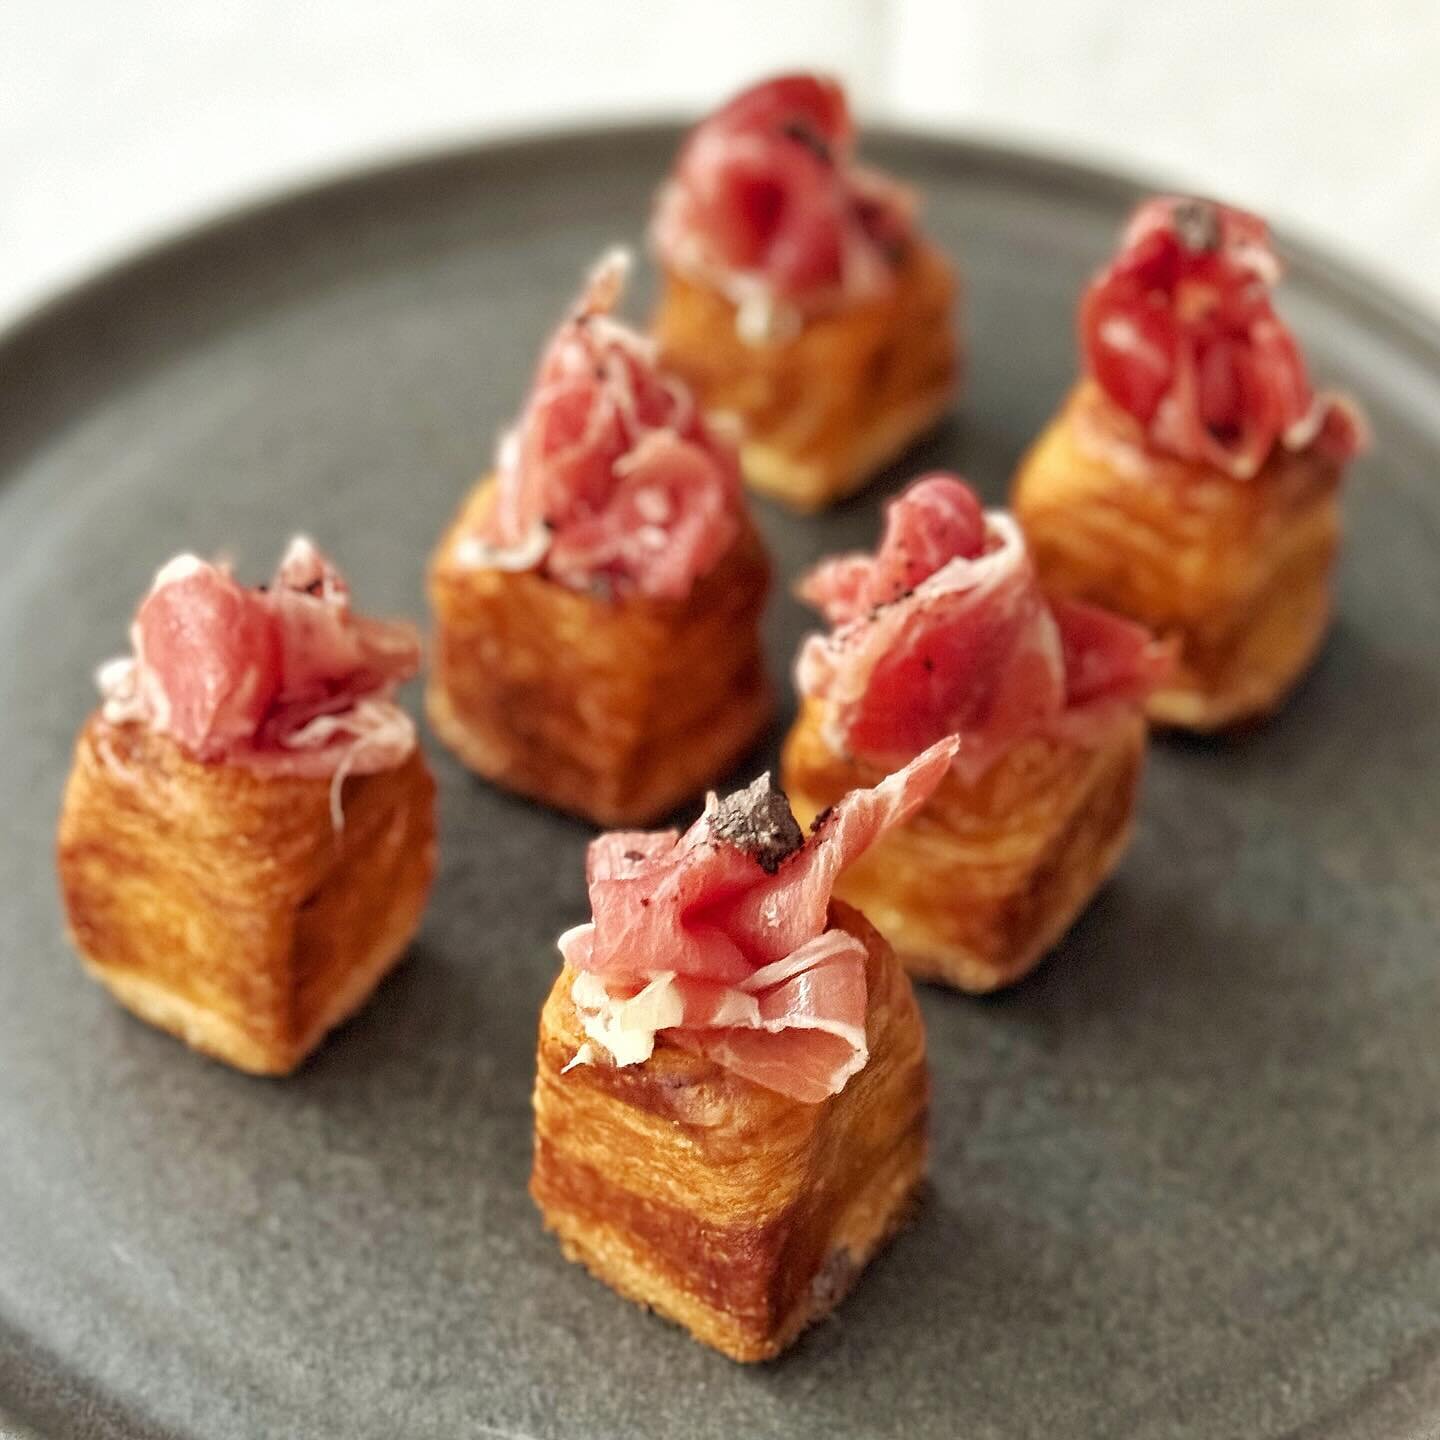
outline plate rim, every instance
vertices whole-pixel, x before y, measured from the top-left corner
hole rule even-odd
[[[422,145],[352,164],[341,163],[257,192],[127,248],[41,296],[0,325],[0,376],[4,376],[49,329],[62,327],[100,305],[145,270],[174,264],[239,230],[307,206],[329,204],[362,191],[447,171],[633,142],[677,140],[694,119],[669,113],[522,129],[440,145]],[[863,129],[868,143],[909,151],[932,161],[961,159],[968,167],[1122,204],[1180,189],[1144,168],[1088,160],[1045,147],[974,132],[882,123]],[[1403,282],[1381,274],[1355,258],[1340,255],[1300,225],[1273,226],[1289,273],[1375,323],[1440,367],[1440,309]]]
[[[193,261],[236,233],[311,207],[323,208],[370,190],[485,165],[536,162],[628,143],[676,141],[695,118],[670,113],[518,129],[441,144],[424,144],[355,163],[340,163],[248,195],[129,247],[41,295],[0,325],[0,391],[51,332],[72,328],[123,304],[125,291],[148,272]],[[1174,189],[1146,171],[978,132],[881,123],[864,127],[866,140],[934,164],[959,162],[973,171],[1119,206]],[[1362,262],[1336,254],[1300,226],[1275,226],[1289,272],[1327,303],[1345,309],[1363,327],[1440,373],[1440,309],[1400,281],[1377,273]],[[1391,1371],[1334,1411],[1313,1417],[1294,1437],[1408,1436],[1414,1423],[1440,1416],[1440,1349],[1397,1354]],[[84,392],[48,378],[59,403],[14,450],[6,450],[6,416],[0,413],[0,482],[87,402]],[[39,1439],[43,1434],[19,1389],[0,1393],[0,1432]],[[71,1396],[72,1403],[101,1402],[100,1421],[151,1426],[142,1410],[102,1413],[111,1396],[82,1379]],[[0,1313],[0,1337],[18,1338]],[[42,1350],[45,1361],[63,1358]],[[47,1426],[58,1412],[44,1412]]]

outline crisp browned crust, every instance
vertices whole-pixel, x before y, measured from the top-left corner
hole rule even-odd
[[[562,1072],[583,1040],[570,995],[572,971],[561,972],[541,1015],[535,1095],[535,1158],[530,1190],[565,1253],[621,1294],[682,1325],[697,1339],[742,1362],[770,1359],[839,1302],[870,1258],[905,1218],[924,1170],[929,1083],[920,1015],[908,980],[881,936],[854,910],[836,903],[830,921],[860,938],[867,947],[869,1061],[839,1094],[818,1105],[801,1104],[732,1074],[710,1061],[662,1045],[644,1064],[623,1068],[599,1062]]]
[[[1020,465],[1012,501],[1047,589],[1097,603],[1146,624],[1157,636],[1178,641],[1179,664],[1170,682],[1153,696],[1148,711],[1155,722],[1207,732],[1250,721],[1277,709],[1312,659],[1325,635],[1331,611],[1330,579],[1340,534],[1338,465],[1313,452],[1278,451],[1255,478],[1240,482],[1216,470],[1158,456],[1144,447],[1137,424],[1087,382],[1080,385]]]
[[[393,771],[346,779],[342,788],[344,827],[336,833],[330,811],[330,780],[262,775],[231,764],[202,764],[189,759],[173,741],[138,725],[112,726],[96,714],[81,731],[63,801],[57,861],[71,937],[87,967],[129,1009],[209,1055],[252,1073],[281,1074],[293,1070],[331,1028],[354,1012],[403,953],[419,924],[435,867],[434,786],[419,750]]]
[[[1033,968],[1064,933],[1119,861],[1131,836],[1146,741],[1144,717],[1121,712],[1115,716],[1112,732],[1090,749],[1065,740],[1035,739],[1020,742],[972,786],[952,770],[913,820],[886,835],[841,875],[835,892],[864,911],[887,937],[911,975],[983,993],[1012,983]],[[823,705],[807,699],[783,749],[782,781],[802,825],[853,789],[878,784],[886,772],[872,763],[836,754],[823,734]]]
[[[916,241],[901,262],[892,294],[834,315],[812,319],[792,338],[764,344],[749,344],[737,333],[735,304],[717,291],[667,271],[654,329],[667,364],[691,383],[707,409],[734,413],[744,424],[742,463],[753,487],[801,511],[813,511],[850,494],[936,423],[953,402],[958,380],[958,358],[951,313],[957,282],[951,265],[934,245]]]
[[[426,704],[434,730],[472,770],[505,787],[608,826],[638,825],[659,818],[725,774],[756,740],[771,716],[771,699],[758,629],[769,584],[769,564],[758,536],[750,526],[683,603],[632,597],[617,601],[581,594],[539,575],[468,567],[456,559],[457,545],[474,530],[491,498],[488,482],[474,491],[432,558],[429,588],[436,626]]]

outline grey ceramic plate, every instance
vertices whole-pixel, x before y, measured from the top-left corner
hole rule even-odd
[[[122,644],[125,617],[156,563],[180,547],[227,548],[258,578],[297,526],[334,548],[370,608],[421,613],[425,552],[520,400],[539,344],[602,246],[639,232],[676,132],[649,127],[478,150],[365,175],[238,216],[114,271],[21,326],[0,348],[0,814],[0,1412],[18,1433],[97,1436],[642,1437],[1417,1436],[1440,1421],[1440,802],[1440,334],[1397,302],[1314,255],[1298,254],[1285,300],[1320,373],[1354,387],[1371,411],[1380,442],[1354,472],[1338,625],[1318,667],[1280,720],[1240,743],[1157,746],[1134,853],[1046,967],[1015,991],[987,1002],[924,992],[935,1083],[933,1186],[922,1212],[841,1310],[771,1368],[738,1369],[562,1262],[525,1195],[534,1021],[556,967],[553,936],[583,915],[583,828],[488,790],[430,746],[442,786],[444,869],[415,952],[366,1010],[290,1082],[243,1079],[131,1020],[83,977],[62,941],[49,846],[71,736],[92,702],[91,667]],[[782,571],[874,536],[877,499],[905,474],[941,463],[961,467],[992,499],[1071,378],[1073,300],[1135,192],[1117,179],[987,148],[891,136],[870,151],[926,191],[933,232],[964,261],[974,365],[962,416],[868,496],[817,521],[761,512]],[[769,617],[774,671],[781,681],[807,618],[782,594]]]

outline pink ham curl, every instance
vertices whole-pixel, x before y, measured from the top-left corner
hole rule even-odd
[[[715,287],[740,304],[761,295],[807,308],[858,302],[886,292],[893,284],[895,259],[913,229],[911,195],[890,180],[854,164],[854,127],[843,90],[835,82],[810,74],[790,74],[764,82],[740,94],[698,125],[683,145],[672,176],[658,198],[652,237],[658,255],[669,268]]]
[[[1049,602],[1042,593],[1022,534],[1010,515],[983,511],[973,492],[956,477],[940,474],[919,479],[888,506],[884,538],[876,555],[845,555],[823,563],[802,580],[798,593],[835,625],[829,634],[809,637],[800,653],[796,676],[801,693],[827,702],[828,737],[838,754],[860,754],[887,764],[899,762],[948,735],[961,738],[956,767],[971,782],[1013,745],[1030,735],[1066,735],[1080,740],[1101,731],[1118,706],[1138,705],[1169,669],[1170,656],[1143,628],[1080,601]]]
[[[110,662],[99,671],[105,718],[114,724],[139,723],[171,737],[197,761],[236,764],[275,775],[340,778],[389,770],[406,759],[416,744],[413,723],[391,698],[396,687],[417,672],[421,647],[414,627],[405,622],[376,620],[353,614],[344,577],[306,537],[292,539],[269,587],[248,588],[236,581],[228,566],[181,554],[159,571],[131,626],[133,655]]]
[[[1162,197],[1142,203],[1128,224],[1118,254],[1087,288],[1080,307],[1081,340],[1087,370],[1113,402],[1140,422],[1154,447],[1183,460],[1215,466],[1238,479],[1253,478],[1278,444],[1294,452],[1314,445],[1342,464],[1367,443],[1367,426],[1357,406],[1342,396],[1312,392],[1298,342],[1273,307],[1270,292],[1282,273],[1264,221],[1247,212],[1202,200]]]
[[[660,370],[654,343],[612,318],[630,264],[624,252],[613,252],[595,269],[577,305],[547,345],[523,417],[500,446],[494,500],[478,533],[469,537],[460,558],[478,566],[538,571],[572,589],[609,595],[682,600],[723,555],[740,533],[743,504],[737,455],[732,444],[709,428],[686,385]]]
[[[873,789],[851,792],[804,838],[769,775],[724,802],[711,795],[704,813],[687,832],[612,833],[592,841],[586,866],[593,920],[560,936],[561,954],[578,973],[572,989],[588,1039],[573,1063],[587,1063],[599,1046],[619,1065],[648,1060],[657,1039],[706,1056],[743,1077],[804,1103],[818,1103],[838,1091],[867,1063],[865,946],[845,931],[827,928],[830,896],[838,874],[889,830],[906,822],[932,794],[954,757],[956,740],[940,742]]]

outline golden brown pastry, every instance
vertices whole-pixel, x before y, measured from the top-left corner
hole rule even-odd
[[[1139,713],[1117,714],[1111,732],[1090,743],[1039,736],[1019,741],[973,783],[953,767],[916,819],[892,833],[846,873],[840,888],[886,935],[912,976],[982,993],[1011,984],[1025,974],[1058,942],[1122,858],[1131,838],[1146,745],[1146,723]],[[781,770],[798,819],[805,825],[852,789],[874,784],[883,768],[857,757],[837,755],[826,738],[825,708],[808,700],[786,742]]]
[[[594,920],[560,938],[566,964],[541,1014],[535,1103],[536,1133],[532,1193],[565,1252],[623,1295],[686,1327],[695,1338],[742,1362],[772,1358],[843,1298],[869,1259],[904,1220],[924,1170],[929,1083],[921,1021],[908,980],[882,937],[854,909],[829,899],[834,876],[919,805],[943,773],[954,745],[941,745],[871,790],[848,797],[807,841],[769,777],[708,808],[688,833],[612,834],[593,842],[588,867]]]
[[[1047,589],[1125,613],[1176,644],[1179,659],[1169,680],[1152,694],[1148,711],[1155,722],[1208,732],[1257,719],[1277,708],[1310,664],[1329,626],[1331,577],[1340,537],[1339,490],[1345,464],[1364,441],[1363,419],[1348,401],[1311,392],[1298,347],[1271,306],[1268,289],[1280,272],[1263,223],[1253,216],[1199,201],[1162,199],[1140,207],[1117,259],[1089,287],[1081,316],[1087,374],[1021,464],[1012,499]]]
[[[740,457],[752,486],[800,510],[816,510],[852,492],[933,426],[953,403],[959,372],[952,314],[958,285],[950,262],[915,229],[913,198],[886,178],[853,163],[854,128],[840,87],[813,76],[792,74],[752,87],[709,118],[690,136],[658,201],[653,238],[664,272],[664,289],[653,328],[667,362],[689,381],[708,409],[737,415],[745,429]]]
[[[662,816],[731,768],[754,743],[772,711],[758,629],[769,585],[769,564],[744,504],[733,448],[705,425],[683,385],[656,369],[648,344],[610,318],[621,275],[607,265],[552,343],[519,431],[502,446],[500,472],[471,493],[435,553],[429,575],[436,641],[426,703],[435,731],[469,767],[496,783],[603,824],[640,823]]]
[[[876,555],[838,556],[807,576],[801,591],[835,626],[805,643],[797,670],[803,706],[782,753],[782,780],[803,824],[942,734],[958,736],[958,754],[934,793],[909,822],[894,829],[841,877],[836,893],[866,911],[912,975],[973,991],[990,991],[1022,977],[1056,943],[1118,863],[1131,836],[1146,743],[1144,696],[1166,669],[1166,657],[1139,627],[1075,601],[1050,604],[1040,592],[1019,530],[1004,513],[983,513],[973,493],[954,477],[935,475],[916,482],[888,507],[885,536]]]
[[[269,590],[245,590],[223,569],[184,555],[161,570],[132,627],[134,655],[101,670],[105,703],[82,728],[64,798],[58,838],[58,867],[70,934],[88,969],[132,1012],[208,1054],[254,1074],[292,1071],[330,1029],[357,1010],[409,945],[425,905],[435,865],[434,788],[409,720],[389,698],[396,684],[416,669],[419,647],[411,627],[352,615],[343,579],[307,541],[294,542]]]

